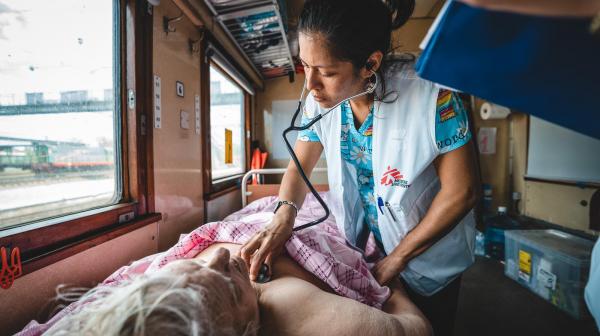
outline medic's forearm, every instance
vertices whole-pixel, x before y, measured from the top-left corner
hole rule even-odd
[[[294,202],[299,208],[301,208],[308,190],[308,188],[300,176],[298,171],[293,162],[290,162],[286,171],[283,177],[278,196],[282,200],[286,200]],[[295,209],[288,206],[286,207],[282,207],[277,211],[284,211],[284,213],[295,216]],[[310,176],[308,171],[306,171],[307,176]]]
[[[460,190],[451,190],[442,188],[435,197],[427,213],[418,225],[410,232],[406,236],[394,250],[392,254],[401,259],[405,264],[425,251],[454,228],[460,221],[475,205],[478,198],[478,194],[476,188],[466,186]]]
[[[283,177],[278,196],[282,200],[292,201],[301,209],[306,195],[309,190],[302,178],[294,162],[291,160]],[[307,177],[310,177],[313,170],[321,154],[322,150],[321,144],[316,142],[310,143],[297,141],[295,151],[299,161]],[[295,216],[295,209],[289,206],[284,206],[277,211],[278,215],[284,216],[291,221]]]

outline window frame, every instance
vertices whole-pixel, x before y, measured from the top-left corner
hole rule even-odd
[[[154,213],[154,197],[152,128],[147,126],[150,117],[143,111],[152,111],[153,102],[152,91],[152,41],[153,23],[151,9],[144,1],[126,0],[115,0],[114,10],[118,26],[113,31],[117,33],[115,45],[118,64],[115,92],[115,99],[119,101],[117,114],[121,121],[121,129],[118,135],[121,168],[122,190],[121,200],[116,204],[26,224],[0,231],[0,247],[20,248],[23,274],[29,273],[92,247],[100,243],[134,230],[144,225],[160,220],[161,215]],[[131,109],[128,104],[128,90],[135,90],[135,105]],[[131,212],[135,213],[133,219],[119,224],[119,216]]]
[[[209,41],[210,37],[203,41],[201,52],[203,56],[200,68],[202,109],[207,112],[201,114],[201,119],[203,138],[202,153],[204,176],[203,186],[205,191],[204,195],[205,201],[209,201],[236,189],[240,185],[243,175],[247,172],[250,165],[250,138],[251,126],[250,122],[251,116],[251,107],[252,99],[250,94],[224,69],[218,64],[209,58],[206,52],[210,42],[213,48],[217,48],[216,43]],[[239,174],[235,174],[216,181],[212,180],[211,142],[210,103],[210,66],[215,67],[222,75],[239,87],[243,94],[244,114],[243,129],[245,161],[243,167],[243,172]]]

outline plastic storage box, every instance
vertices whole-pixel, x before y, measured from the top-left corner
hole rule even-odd
[[[591,254],[594,242],[556,230],[513,230],[505,232],[505,275],[515,280],[559,308],[577,319],[582,319],[589,316],[584,300],[584,290],[588,277],[590,265]]]

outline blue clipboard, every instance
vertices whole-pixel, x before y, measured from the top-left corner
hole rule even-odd
[[[423,78],[535,116],[593,137],[600,138],[600,34],[592,35],[589,31],[590,19],[551,18],[490,11],[471,7],[451,0],[441,12],[437,24],[416,64],[416,71]]]

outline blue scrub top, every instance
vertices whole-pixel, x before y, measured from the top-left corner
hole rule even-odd
[[[384,250],[381,235],[377,221],[378,216],[377,209],[377,202],[374,195],[374,183],[372,161],[373,107],[363,123],[357,129],[350,104],[346,101],[341,106],[341,155],[343,159],[353,165],[357,171],[357,183],[365,214],[364,223],[372,232],[376,242],[382,251]],[[442,88],[438,94],[436,106],[436,118],[435,125],[436,143],[440,153],[444,154],[461,147],[470,140],[471,134],[468,128],[468,116],[460,98],[456,93]],[[319,142],[320,140],[316,132],[312,128],[299,132],[297,140],[307,142]],[[306,125],[310,121],[303,112],[302,125]],[[461,139],[457,138],[456,134],[459,129],[466,135]]]

